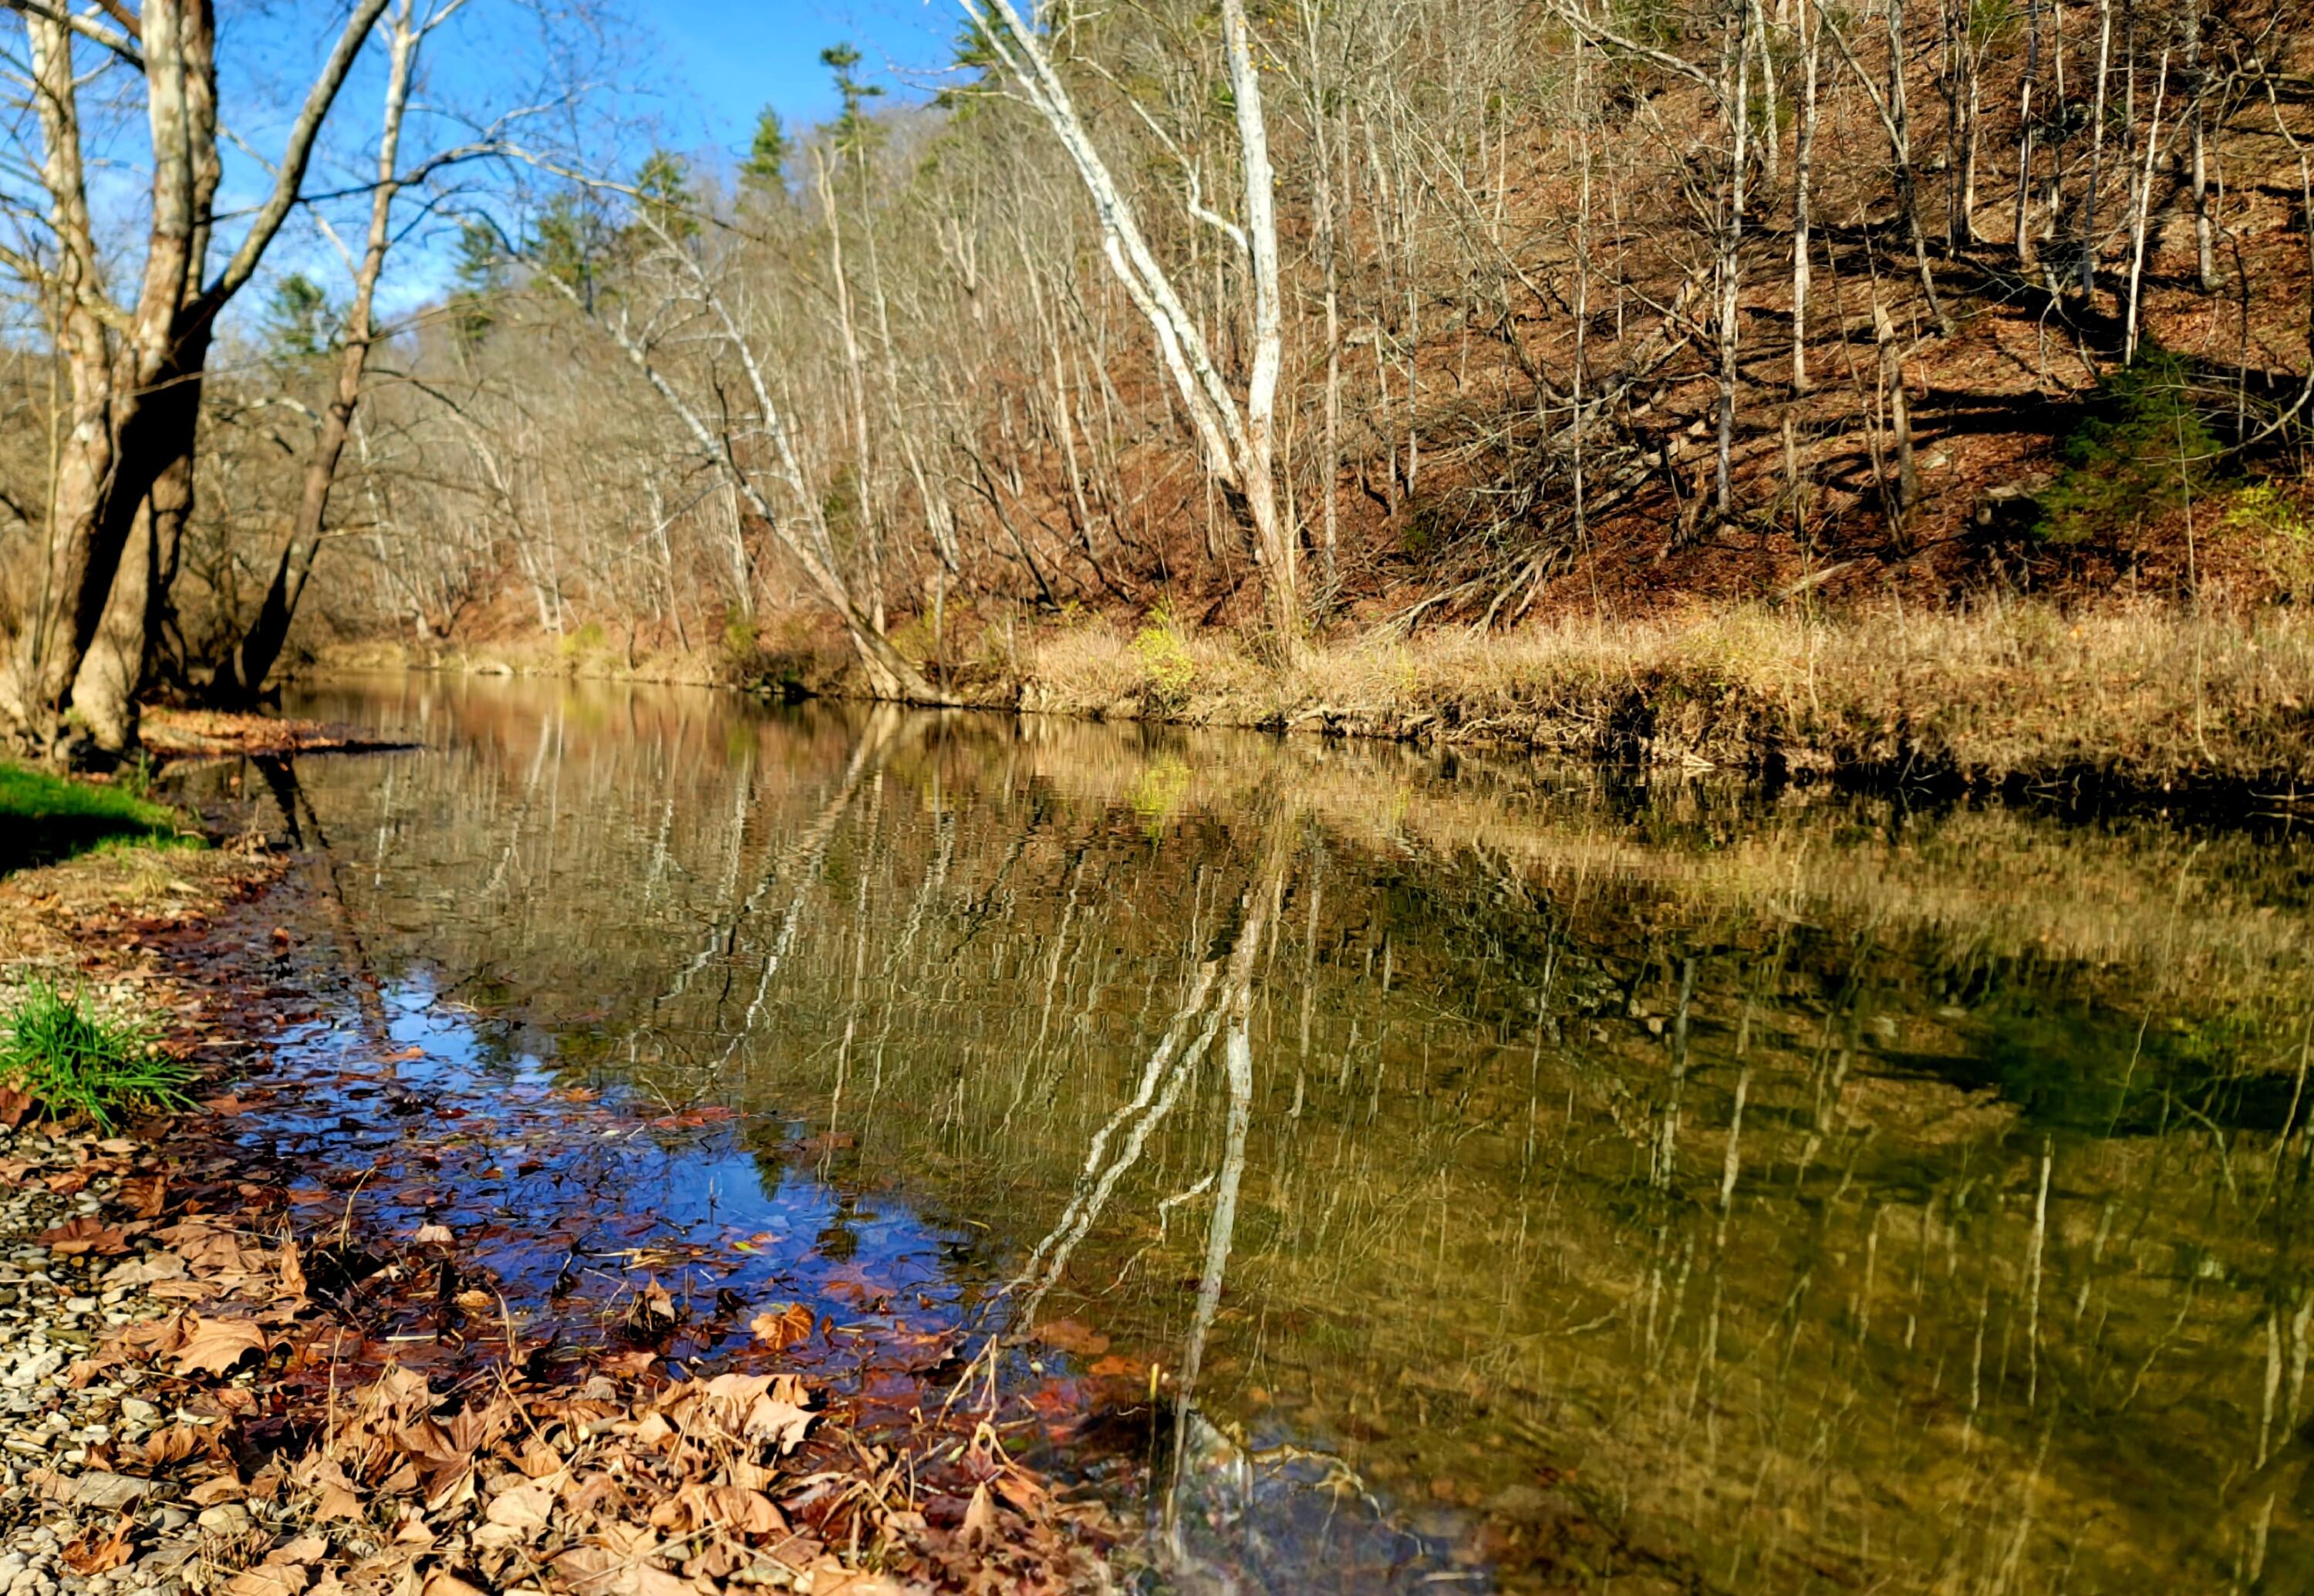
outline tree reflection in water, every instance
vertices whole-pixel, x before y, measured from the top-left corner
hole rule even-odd
[[[1022,1335],[1065,1320],[1102,1352],[1002,1351],[1008,1401],[1039,1363],[1056,1401],[1134,1410],[1164,1392],[1144,1503],[1185,1583],[1404,1589],[1444,1576],[1510,1589],[1964,1592],[2303,1587],[2308,1350],[2309,847],[2287,824],[2230,830],[2123,816],[2080,823],[2016,809],[1630,783],[1405,751],[991,718],[765,712],[704,694],[411,678],[314,698],[302,710],[428,733],[433,752],[302,767],[308,819],[334,842],[347,915],[385,974],[451,987],[561,1073],[740,1107],[766,1158],[789,1146],[861,1204],[905,1200],[937,1231],[984,1237],[945,1265]]]

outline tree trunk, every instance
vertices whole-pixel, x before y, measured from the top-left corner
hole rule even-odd
[[[1896,507],[1900,515],[1908,514],[1919,499],[1919,482],[1903,368],[1903,356],[1894,323],[1874,289],[1872,310],[1876,341],[1878,347],[1880,379],[1889,405],[1891,428],[1898,457]]]
[[[199,379],[216,313],[247,281],[296,203],[321,125],[385,0],[358,0],[294,122],[271,188],[224,272],[205,288],[200,283],[216,177],[214,18],[209,0],[148,0],[137,18],[153,176],[138,299],[129,313],[109,312],[119,331],[117,352],[104,343],[103,279],[90,233],[67,27],[63,22],[27,12],[44,139],[42,176],[61,242],[59,277],[73,287],[58,332],[74,384],[74,426],[62,440],[52,487],[50,555],[39,610],[22,623],[0,706],[22,736],[39,745],[56,742],[83,666],[98,637],[126,551],[143,525],[146,547],[158,553],[173,532],[152,520],[154,490],[181,458],[189,459],[199,419]],[[133,692],[146,668],[137,638],[165,597],[151,578],[168,566],[149,558],[129,580],[145,590],[125,600],[119,653],[96,677],[101,701],[87,708],[119,746],[134,739]],[[118,705],[101,698],[126,682]]]
[[[2124,319],[2124,365],[2134,363],[2139,343],[2143,264],[2146,251],[2154,168],[2158,154],[2162,106],[2166,92],[2169,52],[2165,49],[2160,59],[2156,92],[2146,138],[2145,155],[2132,219],[2132,252]]]
[[[1805,394],[1809,389],[1806,348],[1807,301],[1811,287],[1810,238],[1814,145],[1816,124],[1820,52],[1820,24],[1810,20],[1815,14],[1809,0],[1800,0],[1799,23],[1804,36],[1804,74],[1802,96],[1797,120],[1793,200],[1792,295],[1792,380],[1795,394]]]
[[[2187,0],[2186,45],[2193,85],[2191,110],[2191,181],[2199,286],[2204,293],[2213,292],[2218,286],[2214,257],[2214,226],[2209,198],[2206,103],[2207,73],[2202,61],[2200,0]]]
[[[2019,89],[2018,172],[2015,196],[2013,248],[2019,269],[2030,271],[2037,261],[2031,224],[2031,189],[2035,140],[2033,119],[2041,42],[2038,0],[2028,0],[2027,15],[2027,48]]]
[[[1746,180],[1750,50],[1747,38],[1750,13],[1738,6],[1734,24],[1736,33],[1732,48],[1733,95],[1727,98],[1723,75],[1723,97],[1731,119],[1732,145],[1718,267],[1718,339],[1719,391],[1715,478],[1715,512],[1723,523],[1733,514],[1732,464],[1733,429],[1739,368],[1741,259]]]
[[[1303,625],[1296,582],[1296,540],[1279,512],[1275,484],[1274,405],[1281,366],[1279,269],[1271,173],[1260,96],[1242,0],[1223,0],[1223,32],[1238,131],[1247,215],[1243,228],[1230,228],[1252,269],[1255,293],[1250,371],[1243,408],[1224,384],[1206,338],[1142,234],[1135,213],[1090,137],[1039,37],[1011,0],[960,0],[964,8],[1067,153],[1091,198],[1101,228],[1104,257],[1156,339],[1161,358],[1201,444],[1206,463],[1245,526],[1262,566],[1267,614],[1290,659],[1303,647]]]
[[[1252,58],[1244,0],[1221,0],[1228,67],[1241,145],[1248,242],[1255,285],[1252,362],[1248,383],[1245,427],[1246,454],[1241,478],[1264,572],[1270,623],[1290,655],[1299,651],[1303,636],[1298,577],[1298,538],[1281,516],[1276,500],[1274,444],[1276,398],[1282,361],[1282,292],[1272,175],[1259,85]]]
[[[2099,251],[2096,231],[2096,216],[2100,185],[2109,72],[2112,24],[2112,0],[2099,0],[2100,27],[2098,57],[2093,100],[2091,148],[2087,194],[2084,201],[2079,269],[2079,290],[2085,295],[2094,292]]]

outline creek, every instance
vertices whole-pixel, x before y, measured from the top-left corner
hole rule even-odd
[[[1384,745],[822,705],[778,710],[710,692],[408,675],[293,692],[288,711],[414,738],[420,751],[207,772],[200,781],[279,794],[325,878],[407,1083],[501,1115],[487,1174],[410,1202],[410,1222],[552,1221],[568,1248],[484,1250],[507,1290],[544,1301],[590,1270],[751,1310],[800,1301],[835,1329],[793,1353],[872,1403],[1000,1398],[1008,1440],[1145,1527],[1150,1582],[1179,1591],[1969,1592],[2314,1587],[2307,1369],[2314,1327],[2308,955],[2314,842],[2279,816],[2217,826],[1631,777]],[[323,1057],[346,1024],[322,1016],[283,1048]],[[298,1107],[318,1147],[340,1107],[318,1090]]]

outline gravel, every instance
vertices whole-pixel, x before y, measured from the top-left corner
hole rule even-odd
[[[128,1254],[107,1257],[59,1257],[34,1238],[76,1217],[99,1215],[119,1177],[98,1175],[79,1193],[60,1196],[41,1178],[124,1146],[28,1124],[0,1134],[0,1159],[31,1161],[33,1168],[0,1186],[0,1596],[106,1596],[137,1592],[178,1596],[194,1546],[192,1517],[184,1505],[158,1500],[169,1486],[88,1467],[90,1447],[107,1442],[134,1443],[169,1418],[159,1404],[134,1395],[135,1372],[73,1389],[66,1371],[112,1327],[163,1314],[167,1307],[121,1277],[133,1276],[146,1238],[133,1238]],[[101,1541],[120,1523],[133,1514],[131,1562],[116,1569],[83,1576],[66,1565],[66,1551],[86,1531]]]

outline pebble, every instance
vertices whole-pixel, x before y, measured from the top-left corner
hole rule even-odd
[[[181,1530],[192,1521],[189,1512],[162,1503],[133,1544],[139,1563],[84,1578],[60,1565],[62,1545],[83,1532],[82,1518],[117,1523],[120,1508],[28,1498],[31,1468],[58,1468],[85,1491],[89,1503],[111,1503],[110,1473],[82,1474],[93,1444],[154,1429],[164,1417],[159,1406],[127,1394],[119,1382],[93,1383],[75,1390],[63,1378],[67,1364],[95,1342],[99,1326],[128,1324],[161,1311],[140,1274],[97,1292],[98,1278],[118,1265],[137,1264],[135,1253],[116,1260],[60,1260],[30,1239],[75,1215],[102,1212],[102,1191],[94,1188],[68,1201],[30,1180],[0,1192],[0,1596],[181,1596],[184,1586],[174,1565],[147,1571],[139,1565],[156,1549],[149,1536]],[[0,1128],[0,1155],[63,1165],[75,1161],[75,1140],[21,1127],[13,1133]]]

